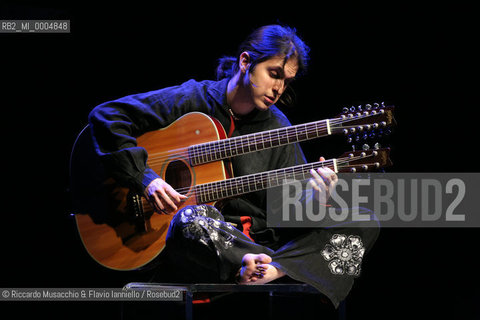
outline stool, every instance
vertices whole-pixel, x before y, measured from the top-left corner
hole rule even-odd
[[[270,313],[272,308],[272,300],[275,293],[290,293],[321,294],[317,289],[307,284],[300,283],[288,284],[273,284],[251,285],[227,284],[209,284],[205,283],[193,284],[150,283],[141,282],[133,282],[125,285],[123,288],[135,290],[143,290],[160,291],[165,290],[170,291],[177,290],[181,291],[185,298],[185,320],[193,320],[193,307],[194,301],[193,297],[195,293],[229,293],[252,292],[264,292],[269,294],[270,308]],[[338,309],[338,320],[346,320],[346,309],[345,302],[342,302]]]

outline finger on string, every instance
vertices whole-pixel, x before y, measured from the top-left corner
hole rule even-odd
[[[322,191],[326,189],[326,187],[325,183],[319,174],[313,169],[311,169],[309,173],[313,176],[315,185],[311,185],[318,191]]]
[[[166,203],[168,205],[175,211],[178,209],[174,202],[173,202],[164,189],[159,189],[159,191],[161,194],[162,198]]]
[[[324,182],[326,186],[330,185],[332,181],[331,179],[331,175],[329,173],[330,169],[326,168],[318,168],[317,171],[318,174]]]
[[[169,185],[166,189],[166,192],[171,200],[172,197],[178,203],[179,201],[180,203],[182,198],[185,198],[185,196],[184,196],[179,193],[174,189],[170,186]]]
[[[311,187],[315,190],[319,192],[323,192],[322,191],[318,185],[316,183],[314,178],[310,178],[312,179],[309,179],[309,183]]]

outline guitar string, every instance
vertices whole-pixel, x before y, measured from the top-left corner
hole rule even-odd
[[[221,191],[218,190],[217,185],[221,183],[231,184],[227,187],[231,191],[236,181],[240,181],[242,177],[233,178],[224,180],[216,181],[208,183],[176,189],[177,192],[181,193],[187,191],[192,190],[188,198],[194,197],[198,200],[198,196],[203,197],[204,201],[197,202],[198,204],[212,202],[217,200],[261,190],[265,189],[270,187],[263,187],[264,184],[268,184],[268,182],[272,180],[268,177],[268,172],[266,173],[254,174],[250,176],[244,176],[248,181],[242,183],[248,184],[248,191],[238,192],[234,195],[228,195],[228,190],[222,192],[227,192],[227,196],[223,196]],[[323,166],[328,162],[333,164],[333,159],[321,162],[317,162],[303,165],[299,168],[293,168],[295,169],[287,174],[294,177],[300,174],[304,175],[311,169]],[[337,158],[337,168],[346,168],[355,167],[359,165],[344,165],[350,162],[372,156],[371,154],[365,157],[341,158]],[[142,204],[145,207],[149,207],[151,211],[153,208],[148,200],[142,197]],[[261,184],[262,188],[251,190],[252,186],[256,186]],[[256,174],[261,179],[255,180]],[[376,163],[368,163],[365,165],[373,165]],[[283,184],[280,183],[273,186],[279,186]],[[278,176],[275,180],[279,180]],[[308,168],[310,165],[313,168]]]
[[[231,188],[240,181],[246,185],[258,185],[267,183],[273,179],[279,180],[279,175],[285,178],[288,176],[295,177],[301,175],[305,176],[312,169],[322,167],[322,166],[333,167],[333,159],[320,162],[308,163],[297,167],[280,169],[273,172],[267,172],[254,174],[246,176],[240,177],[217,181],[195,186],[196,189],[202,189],[201,191],[205,193],[219,192],[217,186],[223,183],[227,188]],[[365,159],[366,157],[343,158],[337,159],[337,167],[340,166],[344,168],[343,164],[360,159]],[[179,189],[183,191],[190,189],[190,187]],[[269,173],[275,175],[274,177],[270,176]]]
[[[219,150],[222,151],[229,149],[226,143],[234,144],[238,148],[250,145],[258,144],[257,138],[253,139],[255,135],[265,134],[272,134],[279,133],[279,131],[288,129],[290,127],[284,127],[286,128],[281,128],[270,130],[260,133],[249,134],[226,139],[204,142],[206,143],[197,144],[198,147],[205,145],[218,143],[220,146]],[[173,153],[181,153],[187,151],[191,146],[185,147],[171,150],[164,152],[154,153],[149,155],[149,159],[168,158]],[[274,139],[282,139],[286,138],[288,139],[292,137],[298,136],[298,132],[296,133],[286,133],[288,134]],[[201,156],[203,152],[193,147],[192,152],[192,157],[196,157]],[[326,125],[322,125],[314,129],[313,128],[306,132],[306,134],[314,132],[323,129],[327,127]]]
[[[185,192],[186,194],[191,189],[190,197],[199,195],[204,196],[216,193],[223,192],[218,189],[218,185],[223,183],[231,191],[235,184],[241,181],[242,184],[247,185],[248,190],[257,185],[263,185],[273,180],[269,174],[276,174],[275,181],[280,179],[279,175],[284,175],[284,179],[288,176],[293,177],[300,175],[300,174],[304,176],[312,169],[322,167],[322,166],[333,167],[333,159],[330,160],[309,163],[296,167],[280,169],[273,172],[268,172],[260,173],[223,180],[192,186],[185,187],[176,189],[177,192],[181,193]],[[360,159],[365,159],[374,155],[368,155],[363,157],[359,156],[353,157],[337,158],[337,168],[345,168],[354,167],[357,165],[351,165],[348,163]],[[280,171],[285,170],[283,173]]]
[[[233,195],[229,195],[225,196],[221,195],[221,191],[216,190],[212,189],[204,190],[201,191],[197,190],[198,185],[196,186],[188,187],[182,189],[192,189],[192,192],[190,193],[188,198],[195,197],[197,201],[196,203],[199,204],[213,202],[222,199],[224,199],[245,194],[252,192],[259,191],[264,189],[268,189],[270,187],[263,187],[259,189],[251,190],[243,192],[238,192]],[[151,203],[144,197],[141,197],[142,205],[148,209],[153,210]],[[345,165],[341,168],[346,168],[355,167],[355,165]],[[255,182],[256,185],[267,183],[267,181]],[[198,195],[202,196],[205,199],[202,201],[198,201]],[[367,165],[374,165],[374,163],[367,163]],[[275,185],[280,186],[281,184]]]
[[[359,114],[361,115],[356,114],[352,117],[345,116],[345,117],[336,118],[328,119],[331,125],[336,125],[349,122],[367,118],[374,116],[381,116],[385,113],[381,111],[386,109],[381,109],[377,112],[373,113],[370,112],[367,116],[363,113]],[[272,129],[262,133],[270,133],[277,132],[283,129],[295,127],[301,128],[303,125],[304,127],[311,126],[316,126],[316,128],[309,132],[317,131],[326,127],[327,127],[325,120],[319,120],[321,121],[312,122],[304,124],[296,125],[291,127]],[[150,156],[151,159],[155,159],[163,157],[168,158],[170,154],[174,151],[181,153],[186,151],[189,147],[180,148],[171,150],[167,152],[152,153]],[[240,140],[250,136],[250,137],[255,135],[259,133],[257,133],[247,135],[233,138],[229,139],[236,139]],[[200,150],[198,154],[193,153],[193,157],[199,157],[202,153]],[[222,140],[210,142],[204,144],[214,143]],[[290,136],[298,135],[298,133],[293,134]],[[319,123],[322,123],[319,128],[318,126]],[[242,143],[239,147],[243,147]],[[201,143],[197,145],[202,145]],[[169,154],[165,156],[164,154]],[[357,125],[352,127],[359,126]],[[247,140],[247,144],[249,143]]]

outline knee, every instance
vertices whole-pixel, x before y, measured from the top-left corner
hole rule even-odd
[[[183,208],[177,212],[171,222],[167,235],[167,242],[172,240],[177,237],[188,238],[197,238],[206,233],[209,225],[213,221],[224,221],[223,217],[215,207],[207,205],[195,205],[189,206]]]

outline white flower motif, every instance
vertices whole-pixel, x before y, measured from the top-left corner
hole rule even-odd
[[[181,216],[181,221],[184,225],[182,231],[185,238],[196,240],[208,247],[211,243],[215,246],[221,246],[226,249],[227,249],[233,246],[233,242],[236,237],[221,229],[222,224],[227,226],[228,229],[234,229],[224,222],[211,218],[207,216],[207,207],[203,205],[199,205],[188,209],[182,211]]]
[[[343,234],[334,234],[330,240],[330,244],[326,244],[321,253],[325,260],[329,261],[328,267],[333,274],[338,275],[342,275],[346,273],[347,275],[358,276],[360,275],[361,267],[360,267],[365,250],[360,237],[353,235],[347,236]]]
[[[214,241],[218,241],[218,233],[215,231],[211,231],[209,234],[211,240]]]

